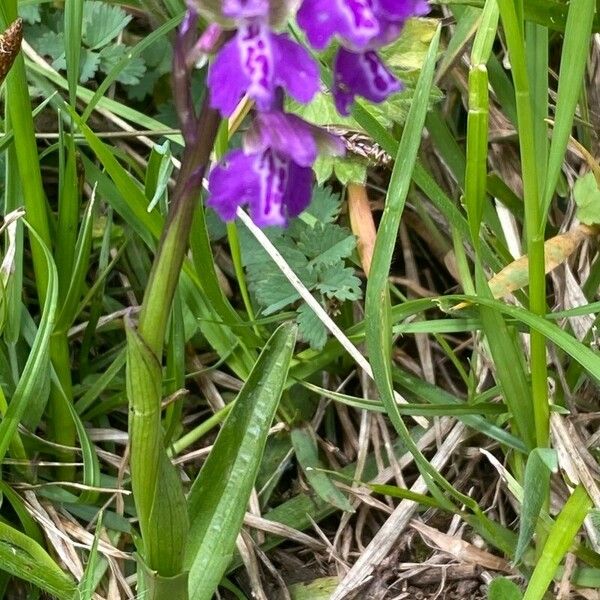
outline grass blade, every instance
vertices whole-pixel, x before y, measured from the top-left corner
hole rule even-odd
[[[544,596],[548,587],[552,581],[561,560],[572,544],[592,504],[583,486],[579,485],[573,492],[567,501],[551,529],[539,560],[536,566],[524,596],[522,600],[541,600]]]

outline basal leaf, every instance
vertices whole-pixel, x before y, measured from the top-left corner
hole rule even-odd
[[[232,559],[236,541],[264,450],[268,433],[285,384],[294,348],[297,331],[295,326],[288,323],[281,326],[267,343],[237,399],[234,407],[224,423],[211,452],[191,490],[188,500],[190,523],[190,532],[186,557],[186,565],[189,569],[189,592],[191,600],[210,600]]]

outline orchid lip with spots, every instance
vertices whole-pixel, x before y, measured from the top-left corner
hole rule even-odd
[[[247,205],[256,224],[262,227],[285,225],[309,205],[312,193],[312,166],[320,152],[339,154],[343,152],[343,144],[333,136],[293,115],[283,112],[285,93],[301,104],[309,103],[321,87],[318,64],[308,50],[284,31],[286,23],[295,16],[310,45],[319,52],[334,43],[339,45],[333,63],[333,97],[338,113],[349,116],[356,96],[378,104],[402,89],[401,83],[378,55],[377,50],[398,38],[406,19],[428,13],[428,4],[424,0],[187,0],[190,13],[201,14],[209,20],[211,26],[233,31],[233,35],[220,49],[209,68],[208,81],[211,105],[225,117],[230,117],[245,94],[254,102],[256,112],[241,149],[230,151],[209,175],[209,204],[225,221],[234,220],[238,206]]]

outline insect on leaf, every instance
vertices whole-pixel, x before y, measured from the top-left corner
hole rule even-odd
[[[0,35],[0,84],[2,84],[14,62],[20,50],[23,37],[23,24],[22,19],[17,19],[12,23],[4,33]]]

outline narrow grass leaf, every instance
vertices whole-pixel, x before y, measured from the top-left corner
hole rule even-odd
[[[55,265],[48,249],[36,232],[30,226],[30,233],[42,249],[46,263],[47,279],[47,288],[44,293],[46,300],[36,335],[20,378],[5,415],[0,424],[0,463],[5,456],[7,449],[28,406],[29,402],[33,400],[39,395],[45,384],[45,379],[41,374],[47,370],[50,340],[54,327],[58,296],[58,278]]]
[[[224,424],[212,450],[189,494],[190,533],[186,555],[186,566],[190,569],[189,590],[191,600],[210,600],[233,557],[235,544],[264,450],[268,431],[276,411],[287,377],[298,329],[293,325],[283,324],[273,335],[266,345],[243,388],[236,399],[234,407]]]
[[[69,91],[69,100],[71,105],[75,106],[77,95],[77,87],[79,82],[80,68],[80,61],[82,45],[83,13],[83,7],[84,3],[80,0],[66,0],[64,14],[65,49],[65,53],[67,68],[67,76]]]
[[[4,522],[0,522],[0,569],[28,582],[60,600],[72,600],[76,588],[74,582],[62,570],[38,543],[25,534],[15,529]]]
[[[93,542],[89,552],[87,562],[83,576],[80,581],[78,587],[78,591],[80,596],[79,600],[92,600],[94,595],[95,589],[94,575],[100,558],[98,550],[98,547],[102,530],[103,514],[101,511],[96,522],[96,530]]]
[[[549,491],[551,473],[556,472],[558,463],[556,452],[550,449],[536,448],[528,455],[523,484],[524,498],[520,518],[519,538],[514,558],[515,563],[520,562],[524,553],[533,537],[536,527],[539,515]]]
[[[549,210],[559,177],[572,128],[575,112],[582,88],[585,69],[587,64],[590,40],[597,4],[596,0],[580,0],[568,3],[568,14],[565,30],[565,36],[561,56],[561,61],[555,119],[550,149],[547,173],[543,195],[543,209],[545,215]]]
[[[568,550],[573,544],[576,536],[592,504],[583,486],[579,485],[572,493],[562,509],[558,517],[550,530],[547,540],[542,551],[542,555],[537,563],[522,600],[542,600],[555,575],[557,569],[561,561]]]

